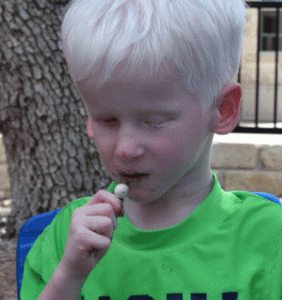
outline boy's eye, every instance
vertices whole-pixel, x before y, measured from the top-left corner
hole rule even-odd
[[[163,115],[154,115],[156,116],[151,116],[148,118],[144,119],[142,123],[146,126],[147,126],[153,129],[159,129],[163,127],[167,122],[171,120],[172,119],[167,116]]]
[[[116,126],[118,124],[118,120],[115,118],[101,118],[103,119],[99,119],[99,122],[103,124],[105,126],[111,126],[109,127]]]
[[[156,129],[161,128],[163,124],[157,124],[156,122],[156,124],[148,122],[144,122],[144,124],[154,129]]]
[[[152,128],[157,129],[162,127],[165,123],[165,121],[161,122],[157,121],[159,122],[153,121],[144,121],[143,124]]]

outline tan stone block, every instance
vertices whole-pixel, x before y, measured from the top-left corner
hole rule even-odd
[[[0,217],[7,217],[9,216],[11,212],[11,208],[9,207],[7,207],[3,208],[5,207],[0,207]]]
[[[2,202],[0,205],[0,206],[5,207],[11,207],[12,203],[12,199],[7,199],[3,201]]]
[[[2,136],[0,136],[0,164],[2,163],[6,163],[7,158],[6,155],[5,148],[3,142]]]
[[[1,165],[0,166],[0,190],[2,191],[6,191],[10,190],[10,180],[8,172],[7,165],[3,165],[5,164]]]
[[[262,148],[261,155],[262,160],[265,166],[271,169],[272,170],[282,170],[282,146],[276,145],[278,146],[265,146]]]
[[[277,196],[281,197],[282,193],[282,172],[268,171],[227,171],[225,179],[225,189],[229,191],[234,190],[253,191],[270,193]]]
[[[248,169],[252,169],[256,167],[258,154],[258,146],[249,144],[238,144],[216,143],[218,144],[213,144],[212,148],[211,161],[211,168],[223,168]]]

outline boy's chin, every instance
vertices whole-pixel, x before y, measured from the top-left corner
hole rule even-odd
[[[157,198],[153,191],[144,187],[131,187],[131,188],[128,195],[128,199],[133,202],[141,204],[146,204],[152,202],[154,202],[156,199]]]

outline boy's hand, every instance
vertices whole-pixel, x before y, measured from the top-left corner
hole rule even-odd
[[[103,257],[106,253],[110,246],[114,230],[117,228],[117,217],[121,215],[122,207],[122,202],[113,194],[105,190],[100,190],[83,206],[75,210],[72,215],[70,225],[69,232],[64,254],[60,264],[61,269],[74,279],[86,279],[92,270]]]

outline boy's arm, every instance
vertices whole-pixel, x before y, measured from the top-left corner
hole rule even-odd
[[[81,290],[88,276],[102,258],[106,253],[110,246],[114,230],[117,226],[117,217],[121,215],[122,208],[122,204],[120,200],[110,192],[101,189],[97,194],[92,197],[85,205],[76,209],[72,214],[67,241],[62,259],[41,294],[37,299],[41,300],[78,299]]]
[[[59,264],[48,283],[40,295],[37,299],[40,300],[46,300],[55,299],[59,300],[64,299],[73,300],[77,300],[86,279],[74,279],[69,276],[64,270],[60,264]]]

